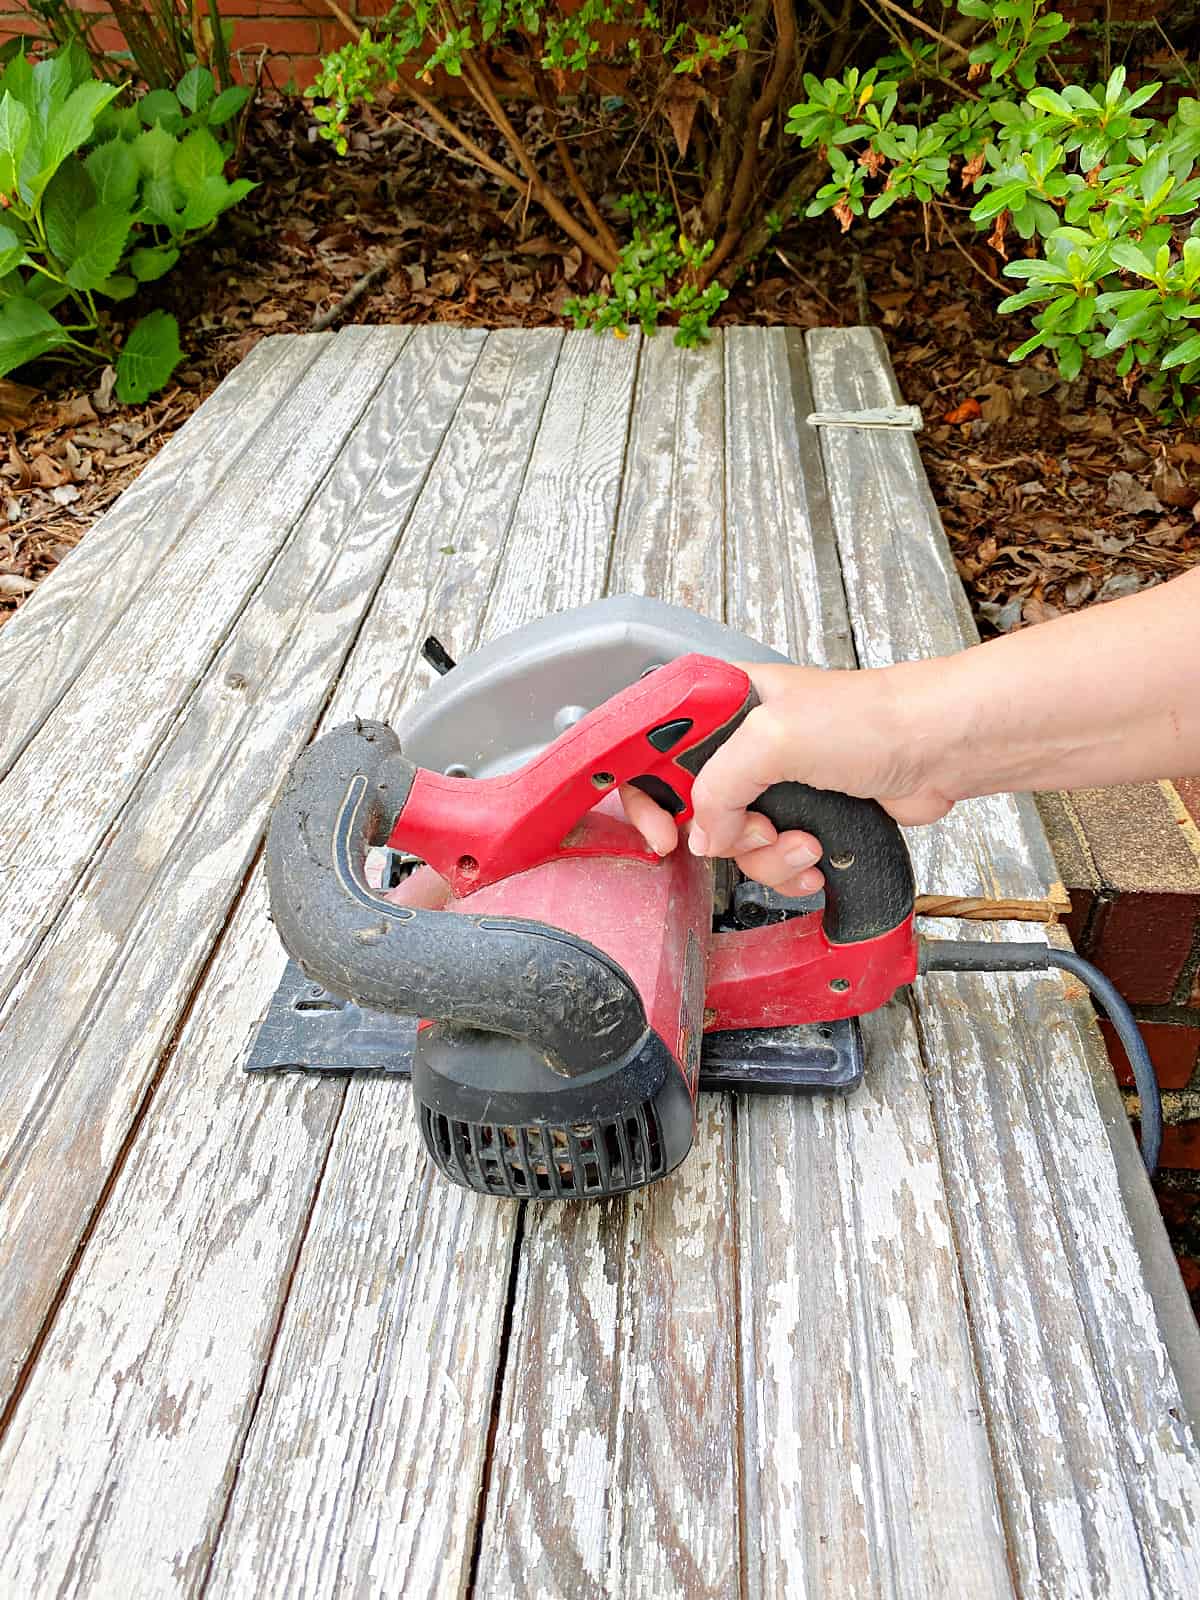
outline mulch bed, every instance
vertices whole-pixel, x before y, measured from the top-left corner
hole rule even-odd
[[[348,316],[374,323],[440,321],[494,326],[562,324],[562,302],[597,285],[597,271],[530,211],[527,216],[437,147],[437,130],[383,104],[359,131],[345,160],[318,139],[305,103],[274,98],[261,105],[248,142],[245,172],[262,184],[253,201],[190,258],[189,271],[158,285],[160,301],[179,316],[189,361],[168,390],[145,407],[122,408],[111,395],[111,374],[38,373],[40,388],[0,382],[0,422],[8,436],[0,461],[0,623],[13,612],[216,384],[265,333],[305,330],[374,267],[382,269]],[[1010,368],[1004,354],[1023,336],[1021,323],[995,315],[997,258],[983,246],[924,236],[916,217],[839,236],[825,218],[782,236],[754,276],[730,297],[719,321],[807,326],[860,322],[865,311],[885,334],[905,397],[921,406],[927,422],[920,447],[983,633],[1009,630],[1162,580],[1200,558],[1200,444],[1186,427],[1160,425],[1109,368],[1065,386],[1044,362]]]

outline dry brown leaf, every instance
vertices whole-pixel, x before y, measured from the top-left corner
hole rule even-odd
[[[704,95],[702,87],[693,79],[680,76],[672,76],[663,103],[663,112],[671,128],[679,156],[686,156],[698,106]]]
[[[98,421],[98,417],[90,396],[85,393],[81,393],[70,398],[58,407],[52,426],[56,428],[72,427]]]
[[[1189,508],[1200,498],[1200,489],[1192,485],[1176,467],[1160,460],[1153,479],[1153,493],[1166,505]]]
[[[107,366],[103,371],[96,389],[91,397],[96,410],[102,414],[107,413],[114,409],[115,402],[113,397],[116,383],[116,376],[115,369],[111,366]]]
[[[1164,509],[1158,498],[1141,484],[1127,471],[1117,471],[1108,477],[1107,503],[1120,512],[1127,514],[1158,513]]]
[[[15,429],[22,427],[27,421],[34,404],[40,396],[40,391],[6,378],[0,378],[0,427]]]
[[[36,586],[35,582],[27,578],[13,574],[0,574],[0,596],[7,598],[18,598],[31,593]]]
[[[31,464],[34,479],[41,487],[49,489],[57,487],[64,482],[65,474],[47,454],[38,454],[33,459]]]

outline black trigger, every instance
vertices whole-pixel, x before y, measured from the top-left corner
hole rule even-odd
[[[645,775],[631,780],[633,786],[645,794],[673,816],[677,816],[686,809],[686,804],[664,779],[653,775]]]

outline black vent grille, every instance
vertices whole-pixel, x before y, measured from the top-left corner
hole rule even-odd
[[[603,1198],[633,1190],[665,1174],[665,1156],[659,1123],[652,1102],[644,1102],[616,1119],[566,1125],[508,1125],[470,1122],[447,1117],[423,1104],[419,1108],[421,1129],[428,1150],[439,1170],[456,1183],[482,1193],[528,1199]]]

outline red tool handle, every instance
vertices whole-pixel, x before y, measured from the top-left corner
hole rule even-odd
[[[653,859],[635,829],[615,818],[590,814],[600,799],[622,783],[648,779],[656,798],[670,801],[678,823],[690,818],[692,783],[708,754],[729,736],[757,701],[748,675],[735,665],[700,655],[687,655],[657,669],[582,718],[522,769],[490,779],[449,777],[416,767],[389,834],[388,846],[416,855],[444,877],[460,896],[560,856],[595,854],[629,855]]]

